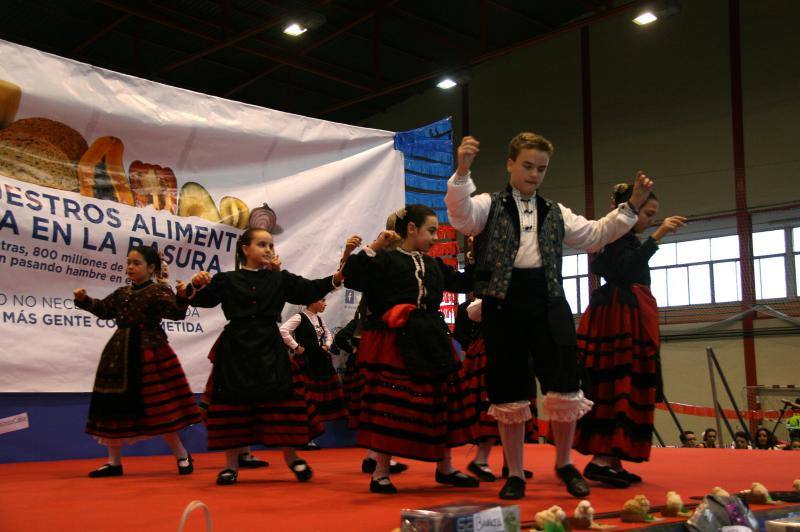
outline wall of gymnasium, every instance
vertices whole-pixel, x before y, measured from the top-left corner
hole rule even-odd
[[[735,207],[733,164],[728,0],[683,0],[680,12],[646,27],[637,27],[626,14],[590,26],[594,207],[598,215],[609,209],[608,193],[615,182],[630,179],[640,167],[655,179],[664,214],[679,213],[694,217],[732,211]],[[470,86],[470,133],[483,142],[472,172],[480,192],[492,191],[504,186],[507,142],[517,131],[534,130],[552,139],[557,148],[541,192],[578,212],[585,213],[581,76],[580,31],[574,31],[472,68]],[[800,202],[800,96],[800,43],[793,36],[793,24],[800,16],[800,4],[790,0],[740,1],[743,109],[748,206],[752,208]],[[741,407],[744,403],[745,370],[742,338],[671,340],[662,347],[667,397],[672,401],[709,406],[711,399],[705,349],[712,345]],[[446,92],[434,87],[365,121],[365,125],[401,131],[448,115],[453,116],[455,142],[461,137],[461,94],[458,88]],[[800,374],[794,361],[800,346],[799,335],[756,336],[757,381],[761,384],[800,384]],[[656,426],[668,444],[677,444],[677,430],[666,412],[657,411]],[[699,432],[715,423],[711,419],[680,414],[681,424]],[[716,234],[736,232],[732,216],[707,225]],[[701,324],[664,326],[664,335]],[[707,226],[699,224],[685,234],[702,237]],[[783,326],[772,320],[757,320],[756,328]]]

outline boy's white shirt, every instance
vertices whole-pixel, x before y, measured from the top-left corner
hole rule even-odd
[[[589,220],[575,213],[558,202],[564,221],[564,244],[572,249],[595,252],[629,232],[639,218],[626,203],[621,204],[615,209],[599,220]],[[465,235],[472,236],[479,234],[486,226],[491,205],[491,196],[487,192],[471,197],[476,188],[469,172],[466,176],[459,176],[455,172],[449,180],[445,200],[450,224]],[[520,228],[520,245],[514,263],[514,268],[536,268],[542,266],[538,237],[535,231],[526,232]],[[536,219],[536,201],[531,201],[531,207],[534,211],[533,219]],[[519,199],[515,196],[515,200],[519,205]],[[522,215],[519,222],[522,226]]]
[[[284,342],[290,350],[295,350],[299,345],[292,334],[299,325],[301,321],[301,313],[297,313],[291,317],[279,327],[280,333]],[[320,321],[322,326],[324,337],[324,344],[326,348],[330,349],[333,342],[333,336],[325,323],[320,316]],[[306,309],[303,311],[310,320],[315,329],[317,328],[317,314]]]

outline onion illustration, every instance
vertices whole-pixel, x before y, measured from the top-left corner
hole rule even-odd
[[[248,224],[249,228],[254,228],[263,229],[270,232],[274,230],[277,224],[277,219],[275,211],[270,208],[265,202],[261,207],[256,208],[251,211]]]

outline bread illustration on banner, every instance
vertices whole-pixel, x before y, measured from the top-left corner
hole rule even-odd
[[[133,194],[124,167],[123,159],[124,143],[119,139],[112,136],[105,136],[95,140],[80,160],[78,167],[78,176],[81,194],[85,196],[116,201],[128,205],[134,205]]]
[[[76,164],[87,150],[87,143],[80,133],[69,126],[60,122],[40,117],[33,117],[17,121],[0,131],[0,173],[22,181],[66,191],[79,191],[79,180]]]
[[[182,186],[179,197],[178,208],[177,215],[183,217],[194,216],[202,218],[212,222],[220,223],[220,215],[212,198],[205,188],[200,184],[193,182],[187,182]]]
[[[21,90],[19,86],[13,83],[4,80],[0,80],[0,128],[3,128],[10,124],[14,121],[21,99]]]
[[[235,197],[225,196],[220,201],[219,211],[222,223],[241,229],[245,229],[248,224],[250,216],[250,211],[246,204],[241,200]]]
[[[165,210],[174,214],[177,209],[177,180],[173,171],[168,167],[164,167],[154,164],[144,163],[137,160],[130,164],[128,172],[130,183],[134,198],[134,204],[139,207],[151,205],[157,210]]]

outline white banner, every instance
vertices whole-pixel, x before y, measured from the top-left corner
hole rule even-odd
[[[0,392],[90,391],[98,358],[114,324],[73,308],[72,289],[84,286],[91,297],[103,297],[125,283],[125,258],[130,245],[154,245],[169,258],[171,282],[188,279],[193,271],[204,269],[213,273],[233,269],[234,241],[246,226],[271,227],[285,269],[313,279],[335,272],[345,239],[352,233],[372,239],[382,227],[387,213],[404,204],[403,155],[394,149],[394,133],[333,123],[242,104],[134,78],[0,41],[0,340]],[[194,391],[201,391],[210,370],[206,355],[225,322],[220,309],[192,309],[184,322],[163,322],[170,341],[181,360]],[[328,297],[329,306],[323,316],[333,328],[352,318],[356,302],[352,294],[340,289]],[[284,319],[297,308],[286,309]]]

